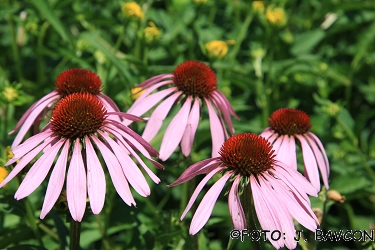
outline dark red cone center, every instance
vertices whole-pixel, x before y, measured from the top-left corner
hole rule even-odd
[[[305,134],[310,130],[311,126],[310,119],[308,115],[304,112],[296,109],[290,108],[283,108],[274,112],[269,119],[269,123],[272,129],[276,131],[278,134],[285,135],[290,135],[290,136],[298,134]]]
[[[226,167],[230,170],[234,170],[236,174],[240,174],[247,177],[253,175],[257,176],[267,170],[273,167],[274,162],[275,162],[272,147],[268,141],[262,137],[255,134],[245,133],[232,136],[223,144],[219,152],[221,156],[221,160]]]
[[[217,83],[216,76],[212,69],[203,63],[195,61],[186,61],[175,68],[173,73],[174,77],[174,82],[178,89],[183,92],[187,95],[195,97],[204,98],[208,98],[215,89],[216,91]]]
[[[57,88],[58,93],[63,97],[64,97],[70,94],[77,93],[89,93],[95,95],[99,94],[102,83],[99,77],[95,73],[85,69],[74,68],[65,71],[59,74],[56,79],[55,84]]]
[[[71,139],[82,138],[86,135],[92,134],[102,127],[103,124],[106,117],[106,111],[99,99],[98,99],[93,95],[86,93],[76,93],[67,96],[59,101],[56,105],[53,111],[51,120],[52,130],[62,137]]]

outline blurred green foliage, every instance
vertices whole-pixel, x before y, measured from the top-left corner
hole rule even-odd
[[[161,73],[170,73],[180,63],[186,60],[204,61],[216,71],[220,90],[226,95],[241,119],[233,122],[237,133],[248,132],[259,133],[267,127],[269,115],[278,108],[287,107],[298,108],[308,113],[312,120],[312,130],[322,141],[327,151],[331,166],[330,187],[346,196],[345,203],[339,204],[327,200],[324,189],[318,198],[312,198],[312,206],[324,212],[321,230],[374,230],[375,215],[375,5],[373,0],[311,0],[307,1],[281,0],[272,1],[222,0],[197,0],[137,1],[142,9],[143,16],[130,16],[122,11],[125,1],[21,0],[0,0],[0,166],[6,163],[5,147],[10,145],[14,136],[7,135],[27,108],[35,101],[53,90],[56,76],[64,70],[76,67],[88,69],[97,73],[103,81],[103,91],[115,101],[123,112],[132,105],[131,88],[148,78]],[[195,241],[203,249],[225,249],[232,226],[227,204],[227,197],[222,194],[208,223],[194,241],[188,233],[191,212],[182,223],[179,218],[187,202],[188,187],[184,185],[169,189],[165,185],[172,183],[187,166],[181,155],[176,152],[165,164],[166,171],[155,170],[162,181],[158,186],[150,182],[152,193],[147,199],[134,193],[138,208],[126,206],[116,194],[112,184],[107,184],[107,198],[103,212],[95,217],[88,208],[82,224],[81,247],[85,249],[192,249]],[[21,201],[13,200],[20,178],[0,190],[0,249],[65,249],[69,242],[69,225],[59,204],[43,221],[38,220],[47,181],[29,197]],[[193,149],[192,163],[211,157],[208,117],[204,112]],[[374,249],[374,242],[315,242],[312,233],[306,232],[307,243],[297,246],[310,249]],[[234,41],[223,58],[211,57],[205,45],[212,40]],[[250,245],[248,241],[236,242],[235,249],[247,249]],[[132,128],[141,133],[143,124],[135,124]],[[152,142],[160,146],[161,134]],[[271,246],[266,242],[266,250]]]

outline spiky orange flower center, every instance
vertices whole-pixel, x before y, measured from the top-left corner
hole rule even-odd
[[[302,134],[306,133],[310,130],[311,126],[310,119],[308,115],[304,112],[296,109],[290,108],[283,108],[274,112],[269,119],[269,123],[272,129],[278,133],[282,135],[290,135],[290,136],[298,134]]]
[[[85,69],[75,68],[64,71],[59,74],[56,79],[55,84],[57,88],[58,93],[63,97],[64,97],[70,94],[77,93],[89,93],[95,95],[100,94],[100,88],[102,83],[99,77],[95,73]]]
[[[178,89],[186,94],[190,96],[202,98],[206,98],[210,96],[212,92],[216,89],[217,83],[216,76],[212,69],[203,63],[195,61],[186,61],[175,68],[173,73],[174,77],[174,82]]]
[[[51,120],[52,130],[62,137],[72,139],[80,138],[95,133],[103,124],[106,117],[106,111],[99,99],[98,99],[93,95],[86,93],[76,93],[69,95],[59,101],[56,105],[53,111]]]
[[[262,137],[254,134],[246,133],[232,136],[223,144],[219,152],[221,156],[221,160],[226,167],[230,170],[234,170],[236,174],[240,174],[247,177],[253,175],[257,176],[267,170],[273,167],[274,162],[275,162],[272,147],[268,141]]]

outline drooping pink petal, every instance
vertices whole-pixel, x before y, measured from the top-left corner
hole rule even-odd
[[[307,203],[302,200],[297,198],[298,193],[294,193],[284,182],[275,179],[272,183],[274,189],[283,202],[288,205],[286,207],[291,215],[301,224],[308,229],[312,231],[315,231],[317,227],[316,223],[317,219],[310,207],[310,206],[306,207]],[[301,206],[301,200],[304,204],[304,206]],[[310,210],[308,213],[306,209]],[[304,187],[300,187],[301,189]]]
[[[31,112],[37,107],[40,106],[47,107],[52,103],[59,98],[59,95],[56,90],[55,90],[43,97],[32,105],[22,116],[19,120],[15,127],[12,131],[7,134],[11,135],[12,134],[20,128],[30,116]]]
[[[207,222],[209,218],[210,217],[215,204],[224,186],[233,173],[232,171],[229,171],[216,182],[209,190],[203,198],[196,211],[192,219],[191,225],[190,228],[189,233],[193,235],[197,233]]]
[[[48,99],[44,102],[34,108],[27,117],[24,122],[20,128],[19,133],[18,131],[17,135],[12,144],[12,149],[13,149],[20,144],[20,143],[30,128],[37,117],[48,105],[51,102],[55,100],[57,96],[55,95]]]
[[[131,144],[131,145],[135,146],[135,149],[140,151],[143,155],[151,157],[151,156],[156,157],[160,156],[159,155],[158,151],[155,149],[146,141],[139,135],[129,128],[120,123],[110,120],[106,120],[110,123],[105,125],[106,128],[113,129],[119,133],[127,140],[129,145]]]
[[[279,141],[277,142],[282,141],[280,145],[278,146],[274,146],[274,147],[279,149],[278,152],[275,152],[276,156],[275,159],[285,163],[288,166],[292,167],[293,169],[297,169],[297,162],[296,153],[295,142],[294,137],[290,137],[287,135],[282,135],[276,140]],[[277,145],[276,141],[274,145]]]
[[[271,144],[274,142],[269,140],[269,138],[273,135],[274,135],[275,132],[269,127],[267,128],[259,135],[265,138],[266,140],[270,141]]]
[[[196,98],[193,104],[188,118],[188,122],[185,129],[181,142],[181,150],[183,154],[185,157],[189,156],[191,151],[196,131],[199,123],[200,113],[200,105],[199,100],[200,99]]]
[[[215,93],[222,98],[220,99],[226,103],[226,106],[230,113],[232,115],[238,120],[240,120],[236,113],[235,112],[229,101],[224,95],[224,94],[219,91],[215,91],[214,93]]]
[[[88,136],[84,137],[86,147],[87,175],[87,184],[88,194],[90,201],[90,205],[91,209],[94,214],[99,214],[103,207],[104,206],[106,189],[106,184],[105,175],[102,166],[96,153]]]
[[[221,167],[214,169],[206,175],[198,185],[194,191],[183,213],[180,218],[181,221],[185,216],[190,209],[200,192],[208,181],[212,178],[212,176],[224,169],[226,167]]]
[[[279,197],[278,194],[272,186],[275,181],[282,181],[271,177],[273,176],[267,175],[268,182],[262,178],[258,178],[260,186],[256,183],[256,185],[252,184],[256,181],[255,178],[250,177],[252,185],[252,189],[254,198],[254,203],[258,219],[262,228],[268,230],[272,231],[276,230],[280,230],[282,236],[279,241],[274,241],[270,239],[271,244],[275,246],[282,246],[285,244],[289,249],[293,249],[296,247],[296,243],[294,240],[295,230],[292,218],[283,200],[283,197]],[[273,228],[266,228],[267,225],[270,225],[270,218],[275,223]],[[266,206],[267,207],[262,206],[265,210],[260,210],[261,206],[260,205],[262,199]],[[261,200],[259,196],[262,196]],[[254,194],[258,192],[258,194]]]
[[[86,204],[86,196],[87,198],[86,191],[87,193],[86,186],[86,175],[85,168],[81,152],[80,143],[80,139],[75,139],[74,147],[67,175],[66,191],[67,197],[67,201],[71,216],[76,221],[81,221],[85,212]]]
[[[126,178],[121,167],[121,166],[116,157],[99,139],[94,136],[90,137],[95,143],[98,147],[101,152],[108,169],[110,175],[115,188],[120,197],[122,198],[127,205],[131,206],[132,204],[136,205],[136,204],[130,190],[127,179]]]
[[[297,137],[301,144],[305,168],[305,175],[316,189],[320,191],[320,184],[319,173],[317,163],[314,155],[312,151],[312,150],[304,137],[300,135],[294,135]]]
[[[192,97],[188,96],[180,111],[176,115],[172,120],[167,128],[162,141],[160,149],[160,153],[159,158],[163,161],[167,160],[174,151],[180,142],[182,138],[188,119],[190,109],[192,101]]]
[[[45,131],[37,134],[29,138],[24,142],[13,149],[13,151],[14,157],[5,165],[7,166],[14,163],[15,162],[37,146],[53,134],[53,130],[47,130]]]
[[[224,132],[223,132],[225,128],[223,128],[217,115],[210,102],[206,99],[204,99],[208,108],[210,124],[211,135],[212,139],[212,157],[218,157],[220,148],[224,142],[225,138],[224,137]]]
[[[15,167],[4,180],[0,185],[0,188],[4,186],[5,185],[17,175],[28,163],[45,148],[52,139],[48,140],[47,140],[43,143],[25,155]],[[10,163],[9,162],[4,165],[6,166],[10,165]]]
[[[170,78],[173,78],[173,74],[162,74],[150,78],[146,80],[140,84],[135,87],[140,87],[144,89],[153,89],[149,92],[151,92],[157,88],[166,84],[172,84],[173,82],[174,81],[170,80],[159,82],[162,80]],[[143,93],[143,95],[147,95],[147,93]],[[163,82],[163,85],[159,85],[162,84]]]
[[[330,172],[328,160],[324,149],[322,144],[319,139],[315,135],[310,132],[308,132],[306,138],[311,146],[312,149],[317,160],[324,184],[326,187],[326,189],[329,189],[328,179],[329,175],[329,170]]]
[[[238,175],[237,176],[233,182],[232,186],[230,190],[228,198],[229,212],[230,212],[234,229],[241,230],[246,229],[246,220],[243,208],[241,204],[240,199],[238,193],[238,187],[241,177],[242,176]]]
[[[190,180],[196,176],[200,174],[207,174],[212,170],[211,168],[212,166],[217,167],[220,163],[218,156],[217,158],[212,158],[201,161],[194,164],[185,170],[178,179],[168,186],[168,187],[172,187],[181,184]]]
[[[218,90],[217,90],[213,92],[212,100],[214,101],[214,104],[218,111],[219,109],[223,115],[224,119],[228,126],[230,133],[233,134],[235,133],[230,115],[230,112],[227,106],[227,103],[221,98],[223,97],[218,94],[217,95]]]
[[[40,219],[43,219],[52,208],[56,202],[61,193],[65,179],[66,167],[70,144],[70,140],[66,140],[64,144],[63,148],[53,169],[49,180],[45,197],[43,204],[42,210],[40,215]]]
[[[164,90],[162,90],[144,98],[139,100],[138,102],[135,102],[127,112],[127,113],[132,114],[137,116],[141,116],[149,110],[164,98],[172,93],[176,91],[176,87],[172,87]]]
[[[106,95],[102,93],[99,93],[97,96],[97,97],[103,104],[106,107],[107,111],[118,112],[120,111],[118,107],[113,100]]]
[[[160,183],[160,179],[153,173],[143,161],[131,147],[128,147],[128,149],[130,153],[138,162],[149,176],[156,184]],[[119,146],[126,149],[124,145],[121,143]],[[164,168],[163,165],[162,167]]]
[[[47,175],[58,152],[65,141],[65,139],[61,139],[55,144],[38,159],[31,168],[26,175],[20,186],[15,194],[15,199],[19,200],[27,196],[33,192],[36,188],[40,186],[40,185]]]
[[[146,120],[142,118],[134,115],[129,114],[122,112],[107,112],[107,115],[115,116],[119,116],[124,118],[128,120],[135,121],[144,121]]]
[[[107,142],[110,146],[121,165],[124,173],[127,179],[131,185],[141,196],[146,197],[150,195],[150,189],[146,180],[142,173],[137,166],[129,156],[128,154],[123,152],[118,144],[105,133],[98,131],[98,132]]]
[[[180,91],[175,93],[166,99],[159,105],[155,109],[151,115],[149,120],[142,135],[143,138],[147,141],[151,141],[156,135],[160,129],[164,120],[169,112],[172,106],[181,95],[183,93]]]

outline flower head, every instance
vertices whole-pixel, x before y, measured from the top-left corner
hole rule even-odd
[[[131,18],[138,19],[142,19],[144,16],[144,14],[141,7],[135,2],[127,2],[129,3],[124,3],[122,6],[122,11],[125,16]]]
[[[215,58],[222,58],[227,54],[228,50],[228,46],[229,44],[233,44],[236,42],[233,40],[223,41],[217,40],[213,40],[206,44],[205,47],[209,56]]]
[[[278,249],[285,245],[291,249],[297,247],[294,240],[295,230],[292,217],[294,218],[311,231],[316,229],[318,221],[310,207],[310,202],[307,194],[317,196],[317,192],[309,182],[298,172],[275,159],[274,151],[269,142],[262,137],[254,134],[239,134],[231,137],[223,144],[220,150],[220,156],[199,162],[191,166],[173,183],[168,186],[174,186],[185,182],[200,174],[206,174],[195,190],[186,208],[181,217],[183,219],[191,207],[204,186],[216,173],[223,172],[222,176],[209,190],[203,198],[192,219],[189,234],[196,234],[207,222],[211,214],[216,201],[225,184],[229,182],[231,186],[228,197],[228,204],[234,228],[240,230],[247,228],[245,214],[239,197],[245,189],[251,189],[256,213],[260,224],[263,230],[279,230],[285,237],[278,241],[270,241]]]
[[[34,133],[39,132],[39,126],[42,120],[58,101],[65,96],[75,93],[88,93],[96,96],[102,103],[107,110],[111,112],[118,112],[119,110],[115,103],[107,96],[101,92],[101,87],[102,83],[99,77],[94,73],[88,70],[77,68],[73,68],[60,73],[55,81],[56,89],[33,104],[20,119],[16,126],[9,134],[14,134],[18,129],[19,131],[12,145],[12,149],[19,145],[29,129],[34,124],[35,129]],[[119,120],[118,116],[116,119]]]
[[[268,6],[266,10],[266,16],[268,21],[272,24],[279,26],[283,26],[286,22],[285,12],[283,8],[277,7],[276,7],[272,4]]]
[[[188,156],[191,151],[201,112],[201,107],[205,104],[208,109],[212,139],[212,155],[217,157],[219,148],[227,136],[227,134],[224,122],[226,123],[231,133],[234,133],[230,115],[237,117],[227,98],[217,89],[217,82],[215,73],[207,66],[203,63],[195,61],[186,61],[175,68],[172,74],[164,74],[153,77],[149,79],[137,86],[145,90],[128,111],[129,114],[133,114],[137,116],[141,116],[162,100],[165,98],[152,113],[142,136],[148,141],[152,140],[161,128],[163,121],[166,117],[174,104],[179,102],[182,106],[180,110],[170,123],[165,133],[160,150],[160,160],[166,161],[180,143],[183,156]],[[168,88],[152,94],[153,91],[165,85],[171,85]]]
[[[269,126],[261,135],[272,143],[276,153],[276,159],[287,164],[297,170],[296,145],[296,140],[298,141],[302,149],[305,171],[305,176],[317,190],[320,190],[319,167],[323,181],[327,189],[329,188],[328,182],[329,170],[329,164],[324,147],[318,137],[311,132],[310,133],[311,124],[309,116],[304,112],[296,109],[288,108],[283,108],[274,112],[269,119],[270,128]]]
[[[253,1],[252,3],[252,7],[255,11],[259,13],[263,13],[264,11],[265,6],[264,5],[264,1]]]
[[[161,33],[158,27],[154,23],[150,21],[149,24],[149,26],[144,29],[144,35],[146,42],[151,43],[159,39]]]
[[[0,185],[1,188],[12,179],[34,159],[38,158],[32,166],[14,196],[18,200],[30,195],[43,181],[53,165],[40,218],[43,219],[56,202],[63,188],[66,172],[66,191],[69,210],[74,220],[81,221],[85,211],[87,193],[90,200],[91,211],[97,215],[102,209],[104,204],[106,188],[105,175],[98,156],[99,151],[106,164],[114,185],[119,195],[129,206],[135,203],[129,187],[128,182],[142,196],[150,195],[150,189],[142,173],[130,156],[134,157],[155,183],[159,183],[159,178],[155,176],[136,153],[136,150],[140,152],[156,166],[162,168],[160,164],[150,158],[158,155],[157,151],[150,146],[147,142],[129,128],[116,121],[113,117],[120,116],[134,121],[143,119],[128,114],[117,112],[107,112],[102,102],[94,95],[87,93],[73,93],[62,98],[56,105],[53,111],[51,120],[41,132],[31,137],[13,149],[14,157],[5,164],[10,165],[21,159],[13,170]]]

